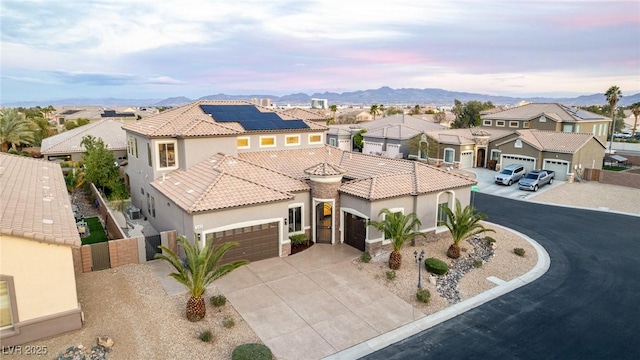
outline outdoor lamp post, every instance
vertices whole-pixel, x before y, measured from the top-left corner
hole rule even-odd
[[[418,284],[417,286],[420,290],[421,288],[421,263],[423,262],[425,253],[424,254],[424,250],[421,251],[419,255],[417,251],[418,250],[414,251],[414,257],[416,262],[418,266],[419,273],[418,280]]]

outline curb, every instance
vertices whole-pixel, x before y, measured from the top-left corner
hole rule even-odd
[[[441,311],[397,328],[391,331],[336,353],[324,358],[328,360],[349,359],[354,359],[363,357],[397,342],[419,333],[434,326],[457,316],[534,281],[547,272],[550,266],[550,258],[548,253],[539,243],[527,236],[519,232],[494,223],[486,222],[492,225],[513,233],[521,237],[530,243],[537,252],[538,258],[536,265],[528,272],[516,278],[482,293],[453,305]]]

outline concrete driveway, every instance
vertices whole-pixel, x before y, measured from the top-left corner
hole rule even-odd
[[[475,180],[478,181],[479,192],[514,199],[527,199],[536,195],[540,194],[565,183],[565,181],[560,181],[554,180],[553,184],[542,186],[537,192],[520,190],[517,184],[514,184],[510,186],[496,184],[494,181],[494,177],[497,172],[486,168],[471,168],[469,169],[461,170],[460,172],[468,174],[473,178],[475,174]]]
[[[351,265],[351,261],[360,255],[360,251],[347,245],[330,245],[316,244],[311,248],[293,256],[258,261],[238,269],[215,282],[216,286],[224,295],[265,344],[270,348],[278,359],[320,359],[426,316]]]

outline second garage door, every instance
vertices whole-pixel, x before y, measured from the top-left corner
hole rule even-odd
[[[474,167],[473,166],[473,152],[471,151],[465,151],[460,153],[460,169],[465,169]]]
[[[555,171],[555,180],[566,181],[569,168],[569,163],[565,161],[545,160],[544,163],[544,169],[549,170]]]
[[[502,155],[501,169],[509,165],[514,164],[518,164],[522,165],[527,173],[530,171],[535,169],[535,159],[528,157],[524,157],[516,155],[506,154],[508,155]]]
[[[236,260],[243,260],[256,261],[279,256],[279,222],[272,222],[258,225],[243,227],[206,234],[206,242],[213,241],[214,246],[227,242],[234,241],[240,244],[230,249],[225,255],[223,259],[223,263],[227,263]]]

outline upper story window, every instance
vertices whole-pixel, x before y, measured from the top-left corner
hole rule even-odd
[[[492,120],[483,120],[483,126],[492,126]]]
[[[308,141],[309,144],[320,144],[323,142],[322,138],[322,134],[309,134]]]
[[[455,150],[450,148],[448,148],[444,150],[444,162],[447,163],[452,163],[454,162],[455,154]]]
[[[246,149],[250,148],[250,138],[248,137],[238,137],[237,140],[237,148],[240,149]]]
[[[300,145],[300,135],[287,135],[285,138],[285,146],[293,146]]]
[[[509,127],[514,128],[518,128],[519,126],[519,122],[517,121],[510,121],[509,123]]]
[[[523,124],[523,128],[528,129],[530,128],[530,122],[524,122]]]
[[[151,168],[152,164],[152,158],[151,143],[147,143],[147,150],[148,160],[148,164]]]
[[[128,137],[127,146],[128,154],[136,158],[138,158],[138,149],[137,138],[130,136]]]
[[[505,126],[505,121],[496,121],[496,126],[503,127]]]
[[[563,127],[563,132],[568,133],[574,132],[573,131],[573,125],[571,124],[564,124]]]
[[[170,141],[168,142],[158,142],[157,144],[158,164],[158,168],[171,168],[177,166],[176,153],[176,145],[177,145],[175,141]]]
[[[522,148],[522,140],[518,139],[517,139],[514,144],[514,147],[517,148]]]
[[[539,122],[546,122],[546,118],[543,114],[541,117],[540,115]]]
[[[260,139],[260,147],[275,147],[276,145],[276,140],[275,136],[261,136]]]

